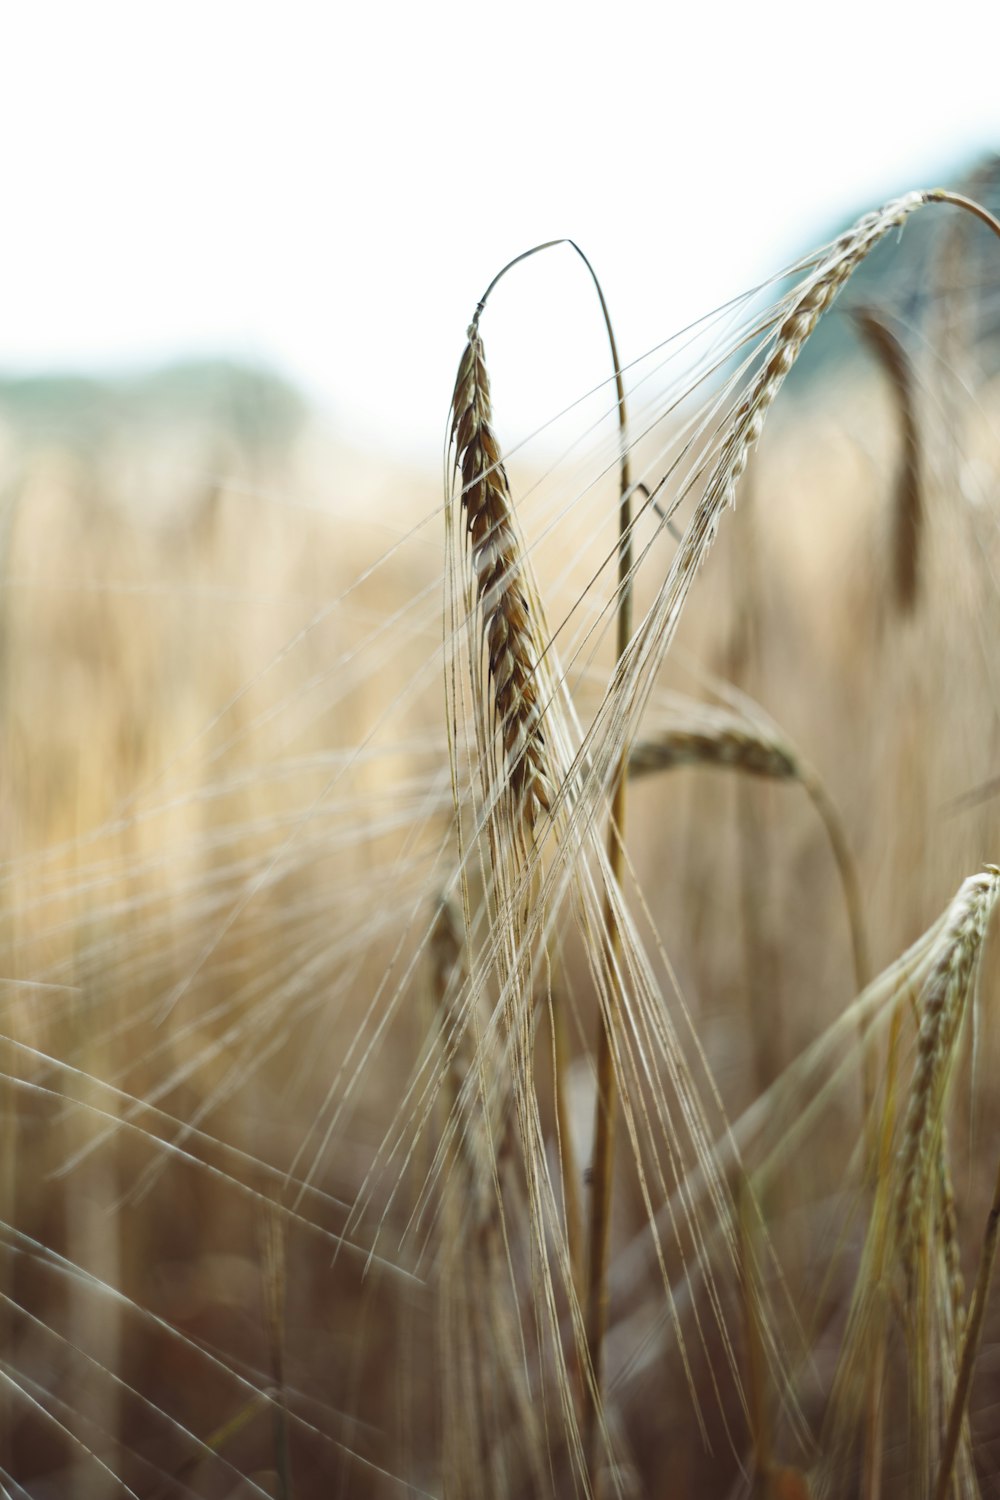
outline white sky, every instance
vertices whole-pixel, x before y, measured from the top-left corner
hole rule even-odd
[[[113,368],[196,351],[253,354],[274,362],[324,405],[344,438],[437,454],[464,330],[481,291],[505,260],[538,240],[569,234],[581,242],[602,278],[626,360],[825,237],[841,219],[907,187],[934,185],[971,154],[1000,145],[1000,19],[993,3],[901,7],[882,4],[658,4],[442,3],[191,3],[29,0],[6,13],[0,101],[4,204],[0,288],[0,368]],[[498,402],[512,431],[525,431],[608,372],[603,330],[583,271],[561,250],[530,262],[507,280],[483,323]]]

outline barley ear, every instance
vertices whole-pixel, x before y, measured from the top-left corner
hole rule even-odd
[[[523,581],[520,541],[514,526],[510,488],[493,425],[489,383],[482,339],[474,321],[460,362],[451,407],[451,439],[461,482],[461,503],[471,555],[475,595],[488,654],[488,670],[493,692],[493,707],[507,765],[509,795],[516,815],[530,834],[543,814],[551,809],[552,791],[536,670],[540,654],[527,590]]]
[[[988,920],[1000,890],[1000,868],[989,865],[982,874],[967,881],[952,906],[938,945],[934,963],[919,995],[920,1026],[917,1059],[904,1122],[896,1198],[896,1215],[900,1257],[910,1294],[914,1287],[918,1243],[926,1216],[926,1203],[942,1127],[946,1092],[954,1059],[956,1043],[973,988]]]

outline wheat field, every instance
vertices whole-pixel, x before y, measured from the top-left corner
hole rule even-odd
[[[617,372],[613,338],[606,384],[533,434],[506,434],[503,390],[489,381],[490,267],[470,267],[468,334],[457,328],[446,481],[331,445],[289,391],[230,372],[223,385],[102,391],[0,383],[2,785],[0,1494],[13,1497],[478,1496],[961,1497],[1000,1494],[1000,1321],[989,1283],[1000,1207],[996,899],[1000,889],[1000,253],[995,162],[949,195],[911,193],[866,216],[792,268]]]

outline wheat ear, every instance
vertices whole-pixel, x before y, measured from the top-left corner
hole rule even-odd
[[[929,1177],[940,1133],[945,1095],[959,1030],[974,983],[987,924],[1000,890],[1000,868],[991,865],[965,883],[953,904],[939,942],[937,956],[919,997],[920,1023],[917,1060],[904,1123],[896,1201],[897,1227],[901,1259],[909,1287],[913,1287],[915,1250],[924,1216]]]
[[[668,727],[653,737],[639,741],[632,747],[629,757],[629,775],[634,778],[695,764],[731,768],[762,777],[777,779],[799,779],[799,760],[790,748],[739,716],[698,704],[690,717]]]
[[[528,595],[522,579],[520,542],[514,524],[510,487],[493,427],[490,391],[482,339],[474,321],[459,366],[451,407],[451,438],[462,483],[461,500],[471,551],[477,600],[487,647],[495,711],[507,763],[509,795],[523,825],[530,834],[543,814],[551,809],[552,791],[536,673],[539,653]]]

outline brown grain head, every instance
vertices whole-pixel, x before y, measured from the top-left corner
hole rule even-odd
[[[524,583],[520,542],[513,523],[513,507],[509,483],[492,423],[490,392],[482,340],[474,324],[459,365],[452,403],[451,437],[461,481],[461,504],[466,523],[476,595],[486,645],[495,719],[502,740],[513,807],[527,829],[533,831],[541,815],[551,809],[552,792],[537,675],[540,654],[527,590]]]

